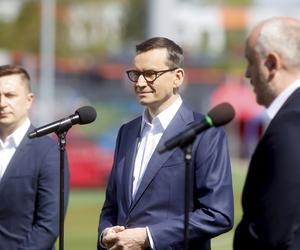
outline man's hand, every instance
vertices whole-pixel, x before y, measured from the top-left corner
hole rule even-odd
[[[131,229],[119,230],[119,232],[112,233],[108,234],[105,237],[105,242],[104,239],[103,238],[103,242],[109,243],[109,245],[108,249],[111,250],[115,250],[119,249],[126,250],[140,250],[145,249],[150,246],[147,234],[146,228],[133,228]]]
[[[114,239],[116,234],[126,229],[125,228],[124,226],[114,226],[112,227],[106,228],[103,232],[102,238],[102,242],[106,247],[108,249],[114,245],[115,243]]]

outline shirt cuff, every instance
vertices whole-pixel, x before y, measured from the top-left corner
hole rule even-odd
[[[150,231],[148,227],[146,227],[146,230],[150,245],[151,249],[154,250],[155,250],[154,242],[153,241]]]
[[[98,241],[99,239],[99,243],[102,248],[106,249],[106,246],[104,245],[102,239],[103,241],[103,235],[104,229],[100,235]]]

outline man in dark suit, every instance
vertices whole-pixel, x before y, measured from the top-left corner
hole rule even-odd
[[[21,67],[12,65],[0,66],[0,249],[7,250],[18,250],[22,249],[35,250],[47,250],[54,249],[54,244],[58,235],[59,227],[59,153],[57,143],[48,136],[38,138],[30,140],[26,135],[33,128],[28,117],[28,113],[33,101],[33,95],[30,89],[30,78],[26,70]],[[66,188],[65,193],[68,194],[68,167],[66,166]]]
[[[256,148],[251,160],[242,196],[243,217],[235,232],[234,250],[300,250],[300,201],[299,197],[300,191],[300,87],[300,20],[284,17],[275,17],[259,23],[252,31],[247,39],[245,53],[248,63],[246,75],[250,80],[255,92],[258,103],[266,107],[270,122],[262,138]]]
[[[159,154],[158,150],[166,141],[191,125],[200,122],[205,116],[194,112],[183,103],[179,93],[179,88],[183,81],[184,77],[182,49],[175,43],[167,38],[158,37],[147,40],[136,47],[136,55],[134,59],[134,69],[127,71],[128,77],[133,83],[135,93],[140,104],[146,107],[143,115],[125,124],[120,128],[116,145],[114,162],[106,193],[106,199],[100,216],[98,248],[117,249],[143,249],[150,248],[158,250],[169,249],[184,249],[184,187],[185,165],[183,153],[178,147],[163,154]],[[233,222],[233,201],[230,162],[225,132],[222,128],[213,128],[197,136],[192,148],[192,174],[189,218],[189,249],[210,250],[210,239],[231,229]]]

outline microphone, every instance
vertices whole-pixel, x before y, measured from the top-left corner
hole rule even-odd
[[[194,140],[195,136],[200,133],[212,127],[218,127],[226,124],[230,122],[235,116],[235,112],[232,106],[228,103],[221,103],[215,107],[210,111],[208,113],[202,121],[190,127],[177,135],[165,142],[164,146],[163,146],[157,151],[161,154],[174,148],[178,146],[182,147]]]
[[[83,106],[76,110],[74,114],[67,117],[43,126],[32,131],[27,135],[30,139],[37,137],[43,136],[50,133],[55,132],[60,132],[60,133],[68,130],[72,125],[79,124],[87,124],[92,122],[96,119],[97,115],[96,111],[93,107],[89,106]]]

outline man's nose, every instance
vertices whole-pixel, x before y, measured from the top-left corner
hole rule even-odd
[[[143,86],[147,86],[147,82],[142,74],[138,77],[137,83],[136,81],[136,86],[143,87]]]
[[[6,106],[6,101],[4,96],[2,95],[0,95],[0,107],[2,107]]]

